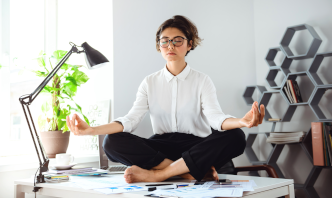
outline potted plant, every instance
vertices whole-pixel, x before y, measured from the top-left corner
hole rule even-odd
[[[68,146],[70,133],[66,121],[66,117],[70,115],[72,111],[75,111],[81,113],[85,121],[90,125],[88,118],[83,114],[82,109],[73,99],[79,86],[87,82],[89,78],[84,72],[80,71],[80,65],[70,65],[66,61],[54,76],[51,81],[51,85],[46,85],[41,93],[47,94],[50,99],[45,101],[41,106],[43,114],[38,117],[38,125],[41,130],[40,135],[42,141],[46,152],[49,158],[54,158],[57,153],[66,153]],[[53,70],[52,62],[56,64],[66,55],[67,51],[60,50],[56,50],[50,58],[46,58],[46,54],[42,51],[40,53],[37,59],[36,59],[40,68],[39,70],[30,70],[38,76],[44,78]],[[48,59],[50,64],[47,66],[44,59]],[[69,103],[75,104],[73,106]]]

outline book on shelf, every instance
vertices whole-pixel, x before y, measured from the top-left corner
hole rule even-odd
[[[285,84],[285,85],[282,90],[285,94],[290,102],[291,103],[302,103],[303,101],[300,90],[298,84],[296,80],[287,80]]]
[[[326,133],[325,137],[327,142],[328,150],[330,161],[330,166],[332,166],[332,136],[331,138],[332,134],[332,126],[330,122],[329,124],[327,124],[325,125]]]
[[[298,101],[294,90],[294,86],[293,85],[292,80],[286,80],[288,81],[291,94],[294,101],[294,103],[298,103]]]
[[[268,142],[267,140],[267,143],[278,144],[284,144],[295,143],[299,143],[299,141],[298,140],[290,141],[292,140],[288,140],[286,141],[274,141]],[[301,140],[302,142],[302,139]]]
[[[295,143],[302,142],[303,139],[306,133],[302,131],[298,131],[300,132],[271,132],[269,136],[266,141],[268,143],[280,144],[291,143]]]
[[[294,103],[297,103],[297,97],[296,99],[294,88],[291,80],[287,80],[288,86],[289,84],[289,89],[292,97],[294,101]]]
[[[287,97],[290,102],[290,103],[294,103],[294,102],[291,96],[287,87],[287,85],[285,85],[283,91]]]
[[[315,166],[331,166],[332,164],[332,124],[329,122],[312,122],[311,124],[312,140],[313,160]]]
[[[269,137],[281,137],[279,138],[284,137],[302,137],[307,133],[303,131],[298,131],[300,132],[271,132]]]
[[[291,80],[294,86],[294,91],[297,98],[297,102],[300,103],[304,102],[303,101],[300,90],[298,84],[296,80]]]
[[[325,159],[326,157],[325,165],[327,166],[331,166],[331,145],[329,144],[330,142],[328,139],[328,135],[329,131],[327,127],[329,123],[323,122],[323,134],[324,138],[325,150]]]

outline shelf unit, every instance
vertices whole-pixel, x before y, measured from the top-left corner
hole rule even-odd
[[[246,87],[243,97],[247,105],[252,105],[253,101],[252,96],[257,87],[260,92],[259,105],[264,104],[265,108],[269,103],[270,99],[273,94],[281,94],[283,99],[287,102],[288,108],[281,118],[280,122],[290,122],[297,107],[298,106],[309,105],[312,110],[320,122],[332,122],[332,118],[327,118],[319,107],[319,103],[327,89],[332,89],[332,84],[324,84],[317,74],[317,72],[324,57],[332,56],[332,52],[316,54],[322,41],[316,32],[310,25],[304,24],[293,26],[287,28],[280,43],[280,47],[270,48],[265,58],[269,66],[269,70],[266,79],[271,89],[276,89],[268,92],[264,86],[255,85]],[[245,154],[249,160],[254,165],[258,165],[267,164],[273,166],[280,178],[285,178],[277,163],[276,163],[283,149],[286,144],[275,144],[271,143],[272,149],[266,161],[260,161],[252,148],[253,143],[258,135],[263,135],[267,138],[275,130],[276,122],[272,122],[271,132],[265,132],[249,133],[246,140],[247,144],[245,150]],[[309,92],[312,92],[307,100],[301,103],[290,103],[287,97],[282,90],[282,89],[289,78],[294,80],[299,76],[308,76],[314,87],[315,88]],[[289,47],[288,47],[296,31],[300,30],[308,30],[313,38],[311,45],[305,54],[295,56]],[[313,187],[323,168],[324,169],[332,169],[332,167],[322,166],[313,166],[306,180],[303,184],[294,184],[295,189],[300,189],[304,191],[307,197],[314,198],[320,197],[319,196]],[[306,133],[302,142],[289,144],[299,144],[313,165],[313,159],[311,129],[310,130]],[[309,59],[307,58],[313,58],[311,65],[307,71],[301,72],[291,73],[289,69],[293,60]],[[280,66],[275,64],[274,60],[278,52],[282,52],[285,55]],[[278,72],[283,72],[284,78],[280,86],[277,85],[274,80]],[[266,121],[270,118],[272,118],[266,108],[264,120]],[[258,171],[250,171],[249,174],[253,176],[259,176]]]

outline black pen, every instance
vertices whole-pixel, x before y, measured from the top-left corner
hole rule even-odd
[[[160,184],[149,184],[145,186],[158,186],[171,185],[175,185],[173,184],[162,184],[158,183]]]

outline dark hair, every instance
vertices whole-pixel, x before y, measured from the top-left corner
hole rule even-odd
[[[192,48],[187,52],[185,56],[192,50],[193,50],[198,46],[196,45],[201,45],[201,43],[202,39],[198,36],[198,32],[197,28],[193,22],[192,22],[187,18],[183,16],[179,15],[176,15],[162,23],[159,27],[156,34],[156,48],[159,53],[160,51],[158,41],[162,32],[167,28],[172,27],[179,29],[186,37],[188,42],[188,45],[190,45],[190,40],[192,40]]]

